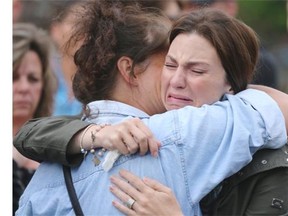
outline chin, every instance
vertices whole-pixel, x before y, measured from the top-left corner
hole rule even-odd
[[[27,111],[23,111],[23,110],[21,111],[13,111],[13,118],[16,119],[25,119],[25,117],[28,121],[31,117],[32,116],[34,115],[31,115],[31,113]]]
[[[173,110],[178,109],[183,107],[185,106],[178,105],[172,104],[174,105],[167,105],[166,108],[168,110]]]

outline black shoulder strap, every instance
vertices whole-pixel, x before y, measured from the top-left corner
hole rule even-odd
[[[63,172],[65,180],[66,186],[74,211],[77,216],[84,216],[84,215],[77,197],[75,189],[73,184],[70,167],[63,165]]]

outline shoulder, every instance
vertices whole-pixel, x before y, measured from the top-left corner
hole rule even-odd
[[[248,165],[243,168],[238,172],[231,177],[237,179],[236,181],[235,179],[235,184],[237,184],[254,175],[257,174],[277,168],[284,167],[288,168],[288,160],[287,162],[288,154],[288,144],[285,144],[282,148],[276,149],[262,149],[255,153],[252,160]]]

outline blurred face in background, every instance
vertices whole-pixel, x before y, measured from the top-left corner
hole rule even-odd
[[[70,94],[73,95],[72,90],[72,78],[74,75],[77,69],[74,63],[74,61],[73,57],[75,52],[79,47],[75,46],[75,47],[76,48],[67,50],[65,46],[71,35],[72,30],[75,23],[75,19],[77,19],[76,15],[78,10],[81,10],[81,6],[77,4],[76,4],[67,9],[67,10],[65,14],[61,19],[56,21],[52,23],[50,31],[52,39],[54,40],[61,56],[61,64],[64,77],[66,81],[66,83],[69,87],[70,91],[71,91]]]
[[[22,7],[23,9],[22,2],[23,1],[17,0],[13,0],[13,18],[12,16],[13,20],[13,23],[17,22],[22,12]]]
[[[172,20],[176,19],[180,16],[182,12],[180,7],[176,0],[170,0],[165,2],[165,7],[163,9],[166,15]]]
[[[172,42],[165,61],[162,76],[162,98],[167,110],[176,109],[189,105],[199,107],[205,104],[211,104],[221,99],[222,96],[226,93],[230,93],[230,86],[226,79],[226,73],[222,65],[216,49],[211,45],[209,41],[196,33],[192,33],[188,34],[179,34]]]
[[[231,16],[236,17],[238,13],[239,8],[237,0],[218,0],[214,2],[211,6],[213,8],[218,9],[226,13]]]
[[[13,73],[13,120],[27,120],[32,118],[38,105],[40,100],[43,87],[42,66],[40,59],[38,55],[35,51],[30,50],[26,53],[22,59],[17,71]]]

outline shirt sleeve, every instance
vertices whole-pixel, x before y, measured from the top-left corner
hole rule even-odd
[[[283,142],[287,142],[287,135],[286,131],[285,119],[277,103],[268,95],[262,91],[257,90],[253,89],[248,89],[237,94],[241,99],[255,108],[260,114],[265,126],[266,132],[265,137],[266,135],[266,143],[262,146],[265,148],[269,148],[273,149],[282,147]]]
[[[173,161],[167,162],[167,166],[175,166],[178,162],[178,169],[182,169],[182,176],[178,175],[179,179],[184,179],[183,184],[187,185],[187,195],[192,204],[199,202],[200,200],[223,180],[238,171],[252,160],[252,155],[261,148],[281,148],[286,142],[286,131],[284,117],[278,105],[271,97],[264,93],[257,90],[249,89],[240,94],[234,95],[227,95],[225,101],[218,102],[212,105],[205,105],[199,108],[189,106],[176,110],[169,111],[164,114],[151,117],[148,122],[150,128],[162,143],[163,152],[169,149],[167,158],[174,158]],[[172,152],[167,146],[169,145],[176,146]]]
[[[80,120],[81,116],[58,116],[56,117],[51,117],[37,118],[30,120],[20,129],[16,135],[13,140],[13,144],[18,151],[26,157],[39,162],[46,161],[56,162],[70,166],[74,166],[78,165],[82,162],[83,156],[82,154],[70,156],[68,156],[67,151],[68,145],[73,136],[79,131],[87,126],[91,123],[85,122]]]

